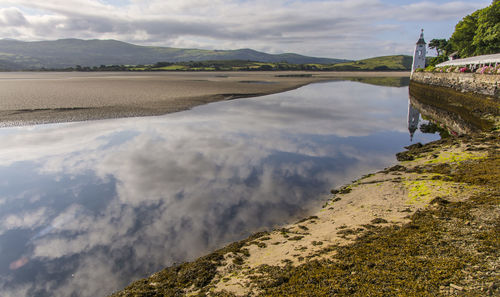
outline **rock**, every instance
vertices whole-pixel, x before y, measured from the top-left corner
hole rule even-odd
[[[387,169],[387,171],[391,172],[394,171],[406,171],[407,168],[401,165],[396,165],[394,166],[393,166]]]
[[[382,218],[376,218],[370,221],[372,222],[370,223],[375,224],[388,223],[388,221]]]
[[[408,151],[404,151],[406,152],[401,152],[396,154],[396,157],[398,161],[410,161],[414,160],[414,156]]]
[[[412,150],[417,149],[423,147],[423,145],[419,142],[405,147],[404,148],[408,150]]]
[[[342,187],[339,191],[340,194],[346,194],[351,192],[352,190],[349,186],[346,186]]]
[[[430,201],[430,204],[437,204],[442,206],[450,203],[449,201],[443,198],[438,196],[439,197],[436,197]]]

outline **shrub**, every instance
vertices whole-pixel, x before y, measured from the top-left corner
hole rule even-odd
[[[435,66],[428,66],[423,70],[426,72],[434,72],[436,68]]]

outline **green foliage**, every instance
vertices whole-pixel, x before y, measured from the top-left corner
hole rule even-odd
[[[457,50],[461,58],[478,55],[491,54],[500,52],[500,1],[496,1],[489,6],[483,9],[478,10],[462,19],[455,27],[455,31],[450,39],[451,47],[453,50]]]
[[[429,61],[428,65],[430,66],[434,66],[440,63],[444,62],[448,60],[448,57],[445,55],[441,55],[439,56],[430,58]]]
[[[449,131],[445,129],[434,123],[430,122],[428,123],[424,123],[420,125],[419,130],[423,133],[433,134],[438,133],[442,139],[445,138],[450,137]]]
[[[445,39],[433,39],[429,42],[428,46],[429,48],[437,50],[436,51],[438,56],[445,55],[446,55],[449,48],[449,44],[447,40]]]
[[[473,45],[476,47],[475,54],[478,55],[496,53],[500,52],[500,2],[497,1],[489,7],[484,9],[479,12],[477,27],[473,41]]]
[[[479,11],[477,11],[472,14],[465,17],[456,25],[455,30],[450,39],[453,49],[457,51],[460,57],[466,57],[474,55],[475,49],[472,44],[475,33],[477,29],[477,22]]]

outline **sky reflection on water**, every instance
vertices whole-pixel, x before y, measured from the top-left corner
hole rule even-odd
[[[143,277],[173,263],[188,260],[263,228],[268,228],[297,218],[318,208],[330,189],[371,171],[381,169],[395,163],[394,154],[410,143],[407,125],[408,88],[381,87],[351,82],[332,82],[310,85],[293,91],[263,97],[221,102],[198,107],[192,110],[159,117],[135,118],[0,129],[0,296],[104,296],[138,278]],[[421,134],[417,131],[413,141],[427,142],[438,138],[434,135]]]

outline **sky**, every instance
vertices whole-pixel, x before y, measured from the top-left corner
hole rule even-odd
[[[248,0],[47,0],[40,1],[26,0],[0,0],[0,38],[11,38],[25,41],[52,40],[67,38],[94,39],[114,39],[136,44],[185,48],[220,49],[232,49],[249,48],[270,53],[284,53],[291,52],[312,56],[335,58],[356,59],[395,54],[412,54],[421,29],[423,27],[426,41],[436,38],[450,38],[455,26],[464,16],[491,4],[490,0],[451,1],[447,0]]]

